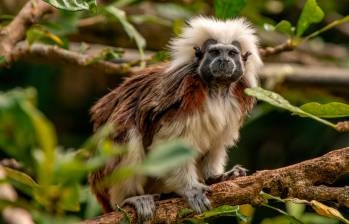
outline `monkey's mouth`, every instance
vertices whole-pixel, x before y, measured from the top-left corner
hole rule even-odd
[[[243,75],[243,71],[232,68],[228,69],[222,69],[213,70],[212,68],[211,73],[213,77],[211,79],[218,83],[225,83],[229,82],[230,83],[238,81]]]

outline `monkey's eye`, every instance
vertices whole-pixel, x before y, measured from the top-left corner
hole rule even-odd
[[[234,56],[238,54],[239,52],[238,51],[234,49],[235,50],[231,50],[228,52],[229,56]]]
[[[210,51],[209,49],[209,54],[213,55],[214,56],[218,56],[220,54],[219,50],[215,49],[211,49]]]

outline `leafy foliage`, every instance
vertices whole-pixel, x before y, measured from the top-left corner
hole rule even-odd
[[[303,105],[300,107],[302,110],[319,117],[324,118],[333,118],[348,117],[349,115],[349,105],[344,103],[334,102],[326,104],[320,104],[315,102],[311,102]]]
[[[128,22],[125,12],[113,6],[109,6],[105,8],[106,12],[118,19],[122,25],[125,31],[131,39],[134,39],[140,52],[142,58],[144,57],[144,53],[143,50],[145,46],[146,42],[145,40],[138,32],[134,27],[133,25]]]
[[[333,128],[335,128],[335,125],[330,122],[305,111],[298,107],[292,105],[285,99],[281,96],[274,92],[263,89],[261,87],[257,87],[255,88],[249,88],[245,90],[245,93],[251,96],[253,96],[260,100],[264,101],[272,105],[289,111],[296,115],[303,117],[308,117],[319,122],[320,122]]]
[[[71,11],[88,10],[89,10],[96,6],[96,0],[43,0],[46,2],[52,5],[57,8]]]
[[[293,223],[300,224],[308,223],[309,218],[312,217],[313,223],[316,219],[316,223],[339,223],[334,220],[338,220],[344,223],[349,223],[349,221],[336,209],[323,204],[323,203],[313,200],[311,201],[295,199],[282,199],[263,192],[260,193],[262,197],[267,200],[268,204],[264,204],[264,206],[268,207],[282,214],[284,216],[275,218],[275,222],[262,222],[266,224],[279,223],[288,223],[282,218],[285,218]],[[269,205],[269,200],[275,200],[282,203],[286,204],[287,212],[275,207]],[[305,205],[311,206],[319,216],[313,214],[305,213]],[[312,223],[312,221],[309,222]]]
[[[182,223],[188,223],[195,224],[208,223],[212,218],[223,217],[221,216],[228,217],[237,217],[240,221],[245,222],[249,221],[247,217],[240,213],[240,206],[236,206],[224,205],[222,206],[221,206],[205,212],[199,215],[195,215],[192,217],[183,219]],[[179,213],[180,217],[182,217],[186,215],[191,215],[190,209],[188,210],[184,210]]]
[[[138,168],[139,172],[143,174],[154,176],[160,176],[166,174],[170,170],[178,166],[188,160],[196,156],[196,152],[194,150],[190,150],[186,145],[178,141],[171,142],[165,143],[151,151],[148,156]]]
[[[297,29],[296,33],[298,37],[302,36],[302,35],[311,24],[320,22],[324,17],[324,13],[317,3],[316,0],[307,0],[297,24]]]
[[[40,221],[45,215],[60,214],[68,211],[77,212],[81,211],[81,206],[83,184],[86,180],[87,174],[103,166],[110,158],[127,152],[125,146],[115,145],[108,137],[113,130],[112,126],[108,125],[101,129],[93,136],[77,151],[63,150],[57,146],[56,134],[53,125],[42,113],[35,108],[36,94],[34,89],[19,89],[0,94],[0,122],[0,130],[9,135],[0,134],[1,149],[9,155],[24,163],[24,170],[30,170],[30,174],[9,168],[5,168],[6,180],[23,193],[35,201],[35,207],[29,208],[34,212],[45,214],[39,216]],[[141,173],[147,175],[157,176],[162,175],[194,156],[193,151],[179,142],[173,142],[166,145],[160,146],[149,155],[144,162],[133,167],[127,167],[116,170],[118,178],[111,179],[115,181],[120,181],[130,176]],[[19,139],[15,138],[21,132],[11,135],[11,128],[20,127],[24,126],[22,130],[24,136]],[[83,196],[87,207],[95,207],[96,202],[86,199],[94,196]],[[18,206],[23,206],[27,203],[23,203]],[[34,163],[35,169],[31,170]],[[124,171],[129,171],[126,176]]]
[[[238,16],[241,10],[246,4],[246,0],[233,0],[235,1],[227,0],[216,0],[214,1],[215,11],[215,15],[219,18],[223,19],[227,19]]]
[[[274,26],[270,24],[264,24],[264,29],[268,31],[277,31],[281,33],[288,34],[286,35],[292,36],[294,32],[294,26],[293,28],[290,22],[286,20],[283,20],[278,23],[278,24]]]

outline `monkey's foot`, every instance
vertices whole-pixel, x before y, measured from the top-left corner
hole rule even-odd
[[[231,180],[237,178],[237,177],[246,176],[248,170],[240,165],[236,165],[229,171],[224,173],[223,176],[223,181],[227,180]]]
[[[232,180],[238,177],[245,176],[247,175],[247,172],[248,170],[239,165],[235,165],[231,170],[226,172],[221,175],[216,176],[208,178],[205,183],[210,185],[216,183],[217,183],[228,180]]]
[[[153,195],[144,195],[131,197],[124,200],[123,205],[128,204],[134,207],[135,207],[137,214],[138,219],[137,219],[139,224],[144,223],[146,223],[152,220],[156,208],[155,205],[155,200],[159,200],[160,196],[161,195],[155,194]]]
[[[196,213],[200,214],[212,208],[209,200],[206,195],[206,193],[210,191],[209,187],[203,184],[200,184],[193,186],[190,188],[185,190],[183,196],[186,200],[190,206]]]

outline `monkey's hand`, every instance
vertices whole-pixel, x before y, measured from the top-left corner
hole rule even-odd
[[[211,177],[206,180],[206,184],[212,185],[210,184],[218,183],[223,181],[230,180],[234,179],[238,177],[245,176],[247,175],[247,169],[239,165],[235,165],[231,170],[226,172],[221,175],[213,177]]]
[[[159,200],[161,195],[157,194],[153,194],[155,195],[143,195],[131,197],[126,199],[122,204],[124,205],[128,204],[134,207],[135,207],[137,214],[138,219],[137,219],[139,224],[148,223],[152,220],[154,215],[155,209],[155,200]]]
[[[206,193],[210,191],[209,187],[203,184],[199,183],[196,184],[191,186],[185,189],[184,190],[182,195],[186,200],[190,206],[195,212],[199,214],[211,209],[211,204],[209,200],[206,195]]]

